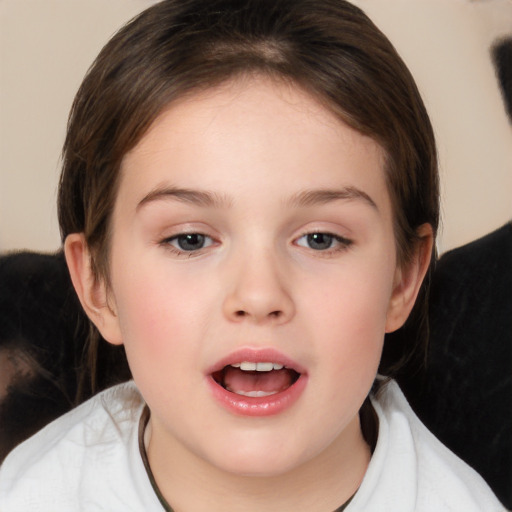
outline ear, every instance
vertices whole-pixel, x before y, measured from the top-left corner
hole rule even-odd
[[[105,280],[94,275],[91,263],[91,256],[83,233],[74,233],[67,236],[64,245],[64,251],[72,282],[83,308],[90,319],[95,325],[106,340],[115,345],[122,345],[122,339],[119,322],[115,309],[115,304],[111,304],[112,301]]]
[[[432,254],[433,240],[433,231],[430,224],[422,224],[417,231],[418,238],[411,260],[396,270],[393,291],[388,310],[386,325],[386,332],[392,332],[400,328],[406,321],[414,305],[422,283],[429,266]]]

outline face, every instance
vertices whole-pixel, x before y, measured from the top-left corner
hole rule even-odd
[[[108,341],[124,344],[135,380],[151,411],[151,454],[173,452],[172,460],[194,461],[219,470],[242,475],[279,475],[338,453],[349,459],[364,449],[357,414],[376,376],[385,332],[391,328],[399,272],[397,268],[390,199],[385,184],[382,150],[377,143],[349,128],[298,87],[256,79],[228,84],[172,104],[157,120],[139,144],[123,159],[121,180],[112,221],[111,258],[111,283],[107,298],[112,315],[99,326]]]

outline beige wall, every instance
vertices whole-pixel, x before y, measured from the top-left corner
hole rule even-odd
[[[441,161],[444,227],[440,241],[441,251],[457,246],[483,235],[512,218],[512,125],[508,123],[488,53],[490,44],[499,35],[512,32],[512,2],[507,0],[359,0],[355,2],[364,8],[395,44],[415,75],[427,103],[438,138]],[[0,0],[0,250],[24,248],[46,251],[58,249],[59,242],[55,203],[55,194],[59,170],[59,155],[64,135],[67,115],[74,94],[87,68],[108,37],[126,20],[152,2],[147,0]]]
[[[418,83],[431,117],[438,141],[442,190],[443,227],[439,241],[440,252],[468,242],[493,230],[512,218],[512,124],[508,121],[489,53],[490,47],[497,38],[512,34],[512,0],[357,0],[357,4],[364,8],[393,42],[410,68]]]

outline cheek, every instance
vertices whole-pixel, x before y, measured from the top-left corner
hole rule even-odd
[[[351,261],[328,273],[322,278],[318,275],[309,277],[301,294],[306,300],[305,307],[313,305],[317,313],[324,318],[325,325],[339,325],[338,333],[343,336],[343,332],[360,333],[370,332],[375,329],[384,335],[386,317],[392,293],[395,268],[390,258],[381,259],[377,257],[365,259],[354,257],[355,263]]]
[[[147,276],[139,275],[125,282],[123,286],[118,289],[119,295],[122,299],[118,304],[118,313],[123,341],[132,375],[146,401],[154,406],[159,404],[165,408],[170,406],[170,401],[178,403],[188,395],[187,390],[191,380],[190,375],[197,362],[197,344],[191,326],[194,304],[187,300],[182,291],[159,280],[154,280]],[[169,394],[169,389],[182,389],[182,394]]]
[[[368,261],[361,260],[356,264],[342,268],[333,276],[325,280],[322,287],[311,285],[303,293],[303,297],[310,297],[304,308],[315,303],[316,318],[314,324],[317,334],[322,341],[322,350],[329,354],[330,364],[333,372],[339,371],[344,375],[349,376],[357,381],[362,377],[361,371],[368,373],[376,372],[380,359],[385,333],[387,313],[391,296],[394,273],[394,266],[388,261],[375,258]]]
[[[171,361],[187,357],[192,357],[192,353],[202,332],[202,319],[207,306],[205,299],[206,290],[193,281],[178,273],[171,275],[164,269],[149,265],[145,271],[139,264],[137,275],[130,273],[119,274],[117,282],[113,282],[118,316],[123,340],[134,375],[150,363],[152,367],[164,366],[168,368]]]

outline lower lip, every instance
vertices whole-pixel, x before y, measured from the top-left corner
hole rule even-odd
[[[238,415],[256,417],[277,415],[288,409],[298,400],[305,388],[307,381],[307,377],[302,374],[295,383],[285,390],[270,396],[262,397],[248,397],[236,394],[227,390],[220,385],[210,376],[208,382],[214,398],[227,410]]]

